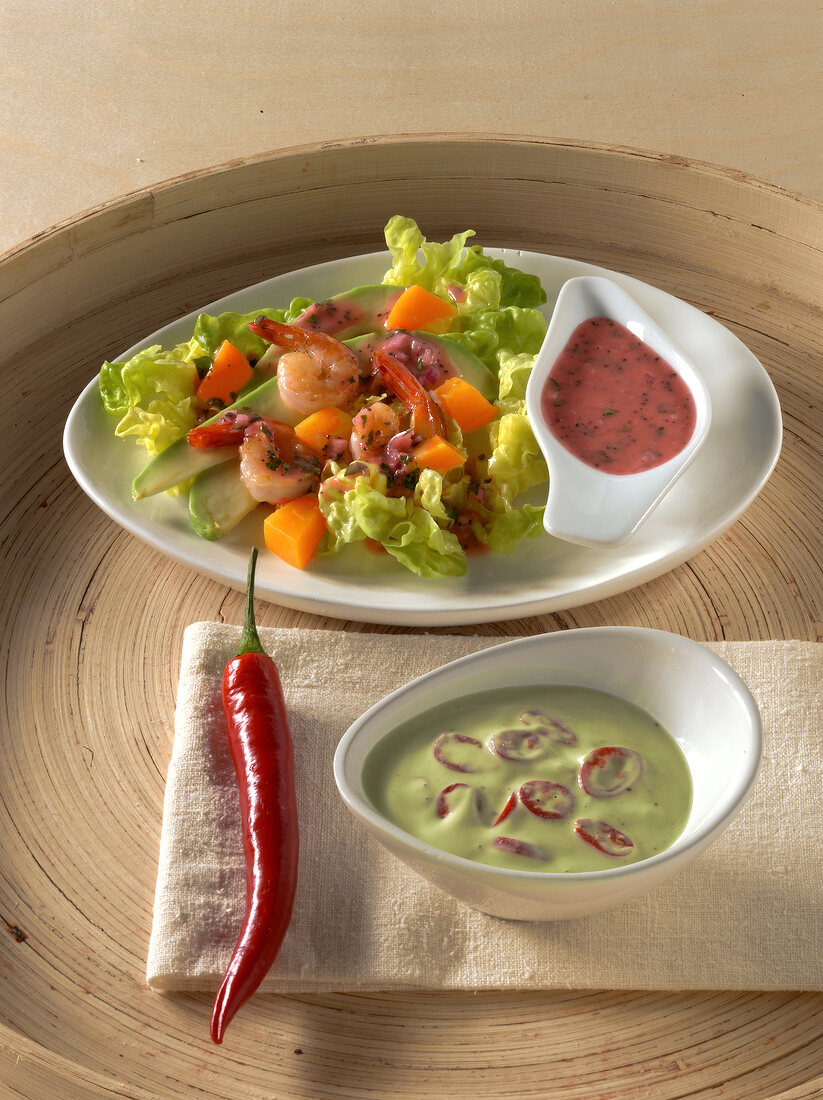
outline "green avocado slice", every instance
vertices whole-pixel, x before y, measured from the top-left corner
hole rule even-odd
[[[458,375],[477,389],[489,400],[494,400],[498,395],[498,387],[496,379],[483,362],[473,352],[447,337],[424,331],[415,331],[407,335],[415,340],[432,348],[436,354],[442,366],[444,378]],[[357,353],[363,367],[367,369],[374,350],[378,347],[385,344],[402,330],[394,330],[387,332],[373,332],[343,341]]]
[[[184,436],[154,457],[135,478],[132,484],[132,496],[135,501],[167,490],[212,467],[237,456],[237,447],[206,449],[191,447]],[[208,424],[220,419],[229,409],[246,411],[270,417],[293,426],[303,418],[287,406],[280,397],[276,377],[272,377],[254,389],[244,394],[226,410],[222,410],[203,423]]]
[[[233,460],[213,467],[196,476],[189,491],[189,517],[194,531],[203,538],[214,540],[224,536],[257,507],[258,502],[252,497],[241,478],[239,461],[235,450]]]
[[[364,334],[382,329],[393,306],[405,288],[401,286],[376,284],[361,286],[323,301],[313,303],[295,320],[295,324],[313,331],[324,332],[344,341]]]

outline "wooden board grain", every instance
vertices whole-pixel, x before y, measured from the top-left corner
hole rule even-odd
[[[250,158],[125,197],[48,232],[0,258],[0,327],[3,386],[16,413],[4,424],[0,525],[4,690],[0,763],[0,1096],[254,1097],[495,1096],[803,1097],[823,1094],[823,997],[814,994],[632,993],[334,995],[255,998],[220,1051],[207,1042],[208,997],[151,995],[143,981],[182,630],[197,618],[240,622],[242,596],[165,559],[113,525],[76,487],[61,456],[61,430],[69,406],[104,358],[206,301],[292,267],[380,248],[383,223],[395,211],[415,216],[432,239],[471,224],[482,242],[573,256],[637,276],[714,313],[754,350],[775,382],[784,412],[785,443],[776,471],[760,497],[728,533],[674,572],[619,597],[548,616],[460,630],[508,636],[609,623],[660,627],[700,639],[823,638],[821,599],[823,398],[818,349],[823,345],[823,207],[729,170],[586,143],[447,136],[369,140]],[[263,605],[260,624],[392,631],[342,623]]]

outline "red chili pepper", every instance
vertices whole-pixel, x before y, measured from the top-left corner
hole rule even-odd
[[[278,670],[273,660],[264,652],[255,626],[253,603],[254,579],[257,551],[255,547],[250,556],[243,634],[239,651],[226,665],[223,678],[223,699],[230,748],[238,779],[246,870],[246,908],[241,932],[214,1004],[211,1019],[211,1038],[220,1044],[228,1023],[259,985],[273,963],[289,925],[296,888],[299,844],[292,744]]]

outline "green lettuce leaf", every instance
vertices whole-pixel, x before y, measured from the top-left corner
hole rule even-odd
[[[503,280],[500,273],[491,267],[482,267],[468,274],[464,287],[465,299],[458,303],[458,313],[461,317],[466,318],[480,311],[491,310],[497,311],[500,307],[501,295]],[[447,288],[443,288],[447,294]]]
[[[501,260],[493,260],[492,265],[503,275],[503,283],[501,291],[500,307],[504,309],[511,307],[526,309],[535,308],[547,302],[547,295],[540,282],[539,277],[508,266]]]
[[[503,259],[495,259],[488,257],[480,246],[469,246],[465,250],[461,263],[455,269],[454,276],[465,284],[467,290],[482,271],[486,285],[490,285],[491,281],[490,276],[495,275],[499,278],[497,300],[490,302],[488,308],[535,308],[546,302],[547,297],[538,277],[508,266]]]
[[[501,361],[514,354],[529,355],[533,358],[539,351],[546,333],[546,320],[538,310],[509,307],[501,310],[485,309],[461,317],[462,331],[449,331],[448,338],[462,344],[479,357],[495,375],[499,373]]]
[[[454,519],[454,511],[450,512],[444,501],[444,478],[442,474],[432,469],[422,469],[415,487],[414,496],[415,503],[424,510],[439,524],[449,526]]]
[[[473,528],[479,540],[487,545],[494,553],[507,554],[513,552],[524,538],[533,538],[544,534],[543,519],[544,507],[525,504],[519,507],[506,507],[504,511],[496,515],[488,525]]]
[[[500,419],[492,423],[490,434],[493,449],[487,464],[488,474],[501,498],[507,505],[511,505],[519,495],[532,487],[547,481],[548,477],[547,465],[536,441],[527,416],[523,413],[504,413]]]
[[[295,298],[286,309],[265,308],[244,314],[229,312],[214,316],[204,313],[199,315],[194,330],[194,338],[204,350],[205,354],[212,357],[219,346],[224,340],[228,340],[249,358],[258,359],[269,346],[267,342],[250,331],[248,327],[250,322],[261,316],[282,323],[291,323],[314,301],[309,298]]]
[[[426,240],[416,222],[406,217],[393,216],[385,226],[385,239],[392,256],[392,266],[382,280],[386,284],[407,286],[414,283],[434,292],[446,293],[450,285],[455,284],[468,292],[469,288],[493,309],[511,307],[531,308],[541,305],[548,299],[538,277],[509,267],[503,260],[487,257],[480,246],[467,246],[466,241],[476,234],[472,229],[457,233],[446,243],[433,243]],[[478,271],[486,272],[482,280],[477,280]],[[493,297],[488,296],[493,283],[495,288]],[[489,273],[495,273],[498,279],[489,279]]]
[[[418,576],[429,579],[464,576],[467,570],[466,557],[455,535],[441,528],[432,514],[410,498],[386,496],[387,480],[376,466],[369,466],[366,473],[347,475],[331,464],[332,473],[321,485],[319,495],[320,508],[327,521],[328,533],[322,553],[336,553],[346,544],[370,538],[382,544],[391,556]]]
[[[406,286],[415,283],[457,303],[458,317],[447,338],[465,346],[480,358],[493,373],[497,373],[500,356],[514,354],[537,354],[545,336],[547,322],[538,308],[547,298],[538,278],[509,267],[504,261],[487,257],[480,246],[465,246],[473,231],[461,232],[442,245],[427,242],[415,221],[395,215],[386,225],[385,233],[393,264],[382,280],[386,284]]]
[[[535,355],[526,353],[511,353],[504,351],[498,355],[499,368],[498,379],[499,391],[497,404],[503,411],[525,413],[525,400],[527,384],[535,361]]]
[[[385,228],[386,243],[392,256],[392,266],[382,280],[384,284],[404,286],[416,284],[434,292],[437,280],[450,278],[456,282],[463,283],[466,278],[461,278],[460,269],[465,243],[468,238],[475,235],[472,229],[454,235],[449,242],[441,243],[428,243],[414,220],[397,215],[391,218]]]
[[[198,383],[197,369],[192,360],[203,352],[191,341],[166,351],[158,344],[141,351],[124,363],[105,362],[101,369],[98,383],[103,403],[108,412],[122,416],[132,407],[149,395],[164,394],[172,400],[180,400],[193,395]]]
[[[119,422],[115,430],[115,435],[119,437],[134,436],[140,444],[144,446],[151,456],[158,454],[184,435],[196,425],[197,415],[189,399],[177,402],[164,397],[159,397],[143,406],[136,405],[129,409]]]
[[[143,350],[124,363],[104,363],[99,375],[98,384],[104,406],[108,412],[120,418],[114,432],[118,436],[132,435],[153,457],[183,435],[197,422],[194,395],[200,378],[193,360],[203,355],[203,348],[193,340],[167,351],[156,345]]]

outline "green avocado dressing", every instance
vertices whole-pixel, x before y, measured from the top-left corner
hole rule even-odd
[[[669,848],[686,826],[692,802],[691,774],[685,756],[674,738],[646,712],[615,696],[586,688],[538,685],[485,692],[450,701],[401,725],[386,736],[367,754],[363,774],[364,790],[377,809],[400,828],[435,847],[472,860],[512,869],[549,872],[578,872],[608,869],[648,858]]]

